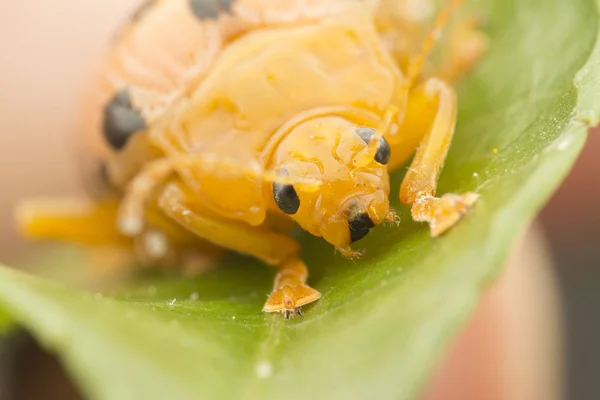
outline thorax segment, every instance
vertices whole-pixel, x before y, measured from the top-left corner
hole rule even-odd
[[[357,8],[347,12],[308,24],[264,29],[250,33],[230,45],[222,54],[204,81],[184,100],[175,105],[165,118],[152,129],[151,136],[168,153],[209,153],[238,162],[242,165],[257,164],[264,168],[269,161],[261,158],[264,148],[274,134],[290,120],[316,109],[331,107],[345,107],[363,110],[369,114],[382,115],[403,75],[381,42],[370,15],[359,13]],[[202,202],[224,216],[243,220],[254,225],[259,224],[264,220],[270,199],[265,200],[263,182],[249,180],[232,169],[230,176],[214,177],[211,171],[195,171],[184,174],[184,179],[196,180],[194,187],[202,187]],[[224,191],[230,193],[225,200]]]

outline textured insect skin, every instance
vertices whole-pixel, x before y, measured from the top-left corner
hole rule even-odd
[[[280,269],[264,311],[279,311],[289,316],[321,295],[306,284],[308,270],[298,255],[299,245],[284,233],[290,219],[315,236],[322,237],[348,258],[360,255],[349,246],[384,221],[395,222],[395,213],[389,208],[389,173],[407,161],[419,147],[399,193],[402,202],[412,206],[413,219],[428,222],[435,237],[453,226],[476,201],[476,194],[435,196],[436,183],[453,133],[456,115],[456,97],[449,83],[471,66],[485,47],[485,38],[470,24],[462,27],[460,39],[454,42],[456,58],[449,57],[440,78],[427,78],[421,74],[435,35],[431,32],[419,46],[424,20],[411,16],[403,1],[295,0],[155,0],[144,3],[115,41],[83,115],[82,143],[85,164],[91,180],[102,181],[111,191],[83,211],[26,203],[19,212],[20,225],[28,236],[67,239],[94,244],[117,244],[142,248],[142,258],[180,263],[183,255],[209,244],[248,254]],[[434,30],[443,27],[460,0],[453,0],[434,22]]]

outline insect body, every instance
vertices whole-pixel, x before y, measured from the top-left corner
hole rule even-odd
[[[439,78],[424,78],[422,70],[437,29],[444,25],[460,1],[454,0],[439,16],[420,50],[413,54],[408,50],[420,37],[410,30],[424,22],[400,10],[404,2],[393,1],[305,0],[157,0],[147,2],[116,38],[84,120],[85,164],[95,180],[107,188],[87,210],[27,204],[19,212],[22,229],[31,236],[60,238],[94,243],[145,243],[145,255],[158,259],[199,248],[201,242],[248,254],[280,269],[264,311],[279,311],[288,316],[321,295],[305,283],[309,272],[298,256],[300,246],[283,232],[281,220],[291,219],[311,234],[322,237],[348,258],[360,255],[350,247],[381,222],[396,220],[389,206],[389,172],[401,166],[417,150],[400,192],[401,201],[412,206],[413,219],[428,222],[435,237],[454,225],[475,202],[476,194],[435,196],[436,183],[453,133],[456,116],[456,96],[450,84]],[[467,68],[481,51],[485,41],[472,29],[456,46],[455,57],[445,65],[447,77],[455,76]]]

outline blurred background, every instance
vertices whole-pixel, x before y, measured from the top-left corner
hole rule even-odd
[[[0,124],[0,253],[2,262],[17,264],[26,249],[16,236],[11,211],[16,201],[25,196],[70,194],[79,192],[79,176],[74,159],[74,148],[71,143],[81,96],[110,35],[139,0],[106,0],[99,2],[85,2],[73,0],[54,0],[51,7],[41,7],[38,0],[3,1],[0,12]],[[565,350],[566,398],[578,400],[600,398],[600,319],[597,312],[600,307],[600,190],[600,132],[591,131],[588,143],[570,176],[539,216],[539,222],[545,233],[554,262],[562,307],[565,336]]]

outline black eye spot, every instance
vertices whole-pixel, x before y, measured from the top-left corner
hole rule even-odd
[[[369,233],[370,229],[375,226],[367,213],[363,213],[358,215],[349,221],[350,237],[350,242],[353,243],[365,237]]]
[[[381,137],[377,151],[375,155],[375,161],[381,165],[385,165],[389,162],[391,155],[391,150],[387,141],[384,137]],[[355,129],[355,133],[368,145],[375,133],[374,128],[360,127]]]
[[[146,129],[146,124],[140,112],[136,110],[132,107],[129,91],[125,88],[117,93],[113,99],[109,102],[105,108],[104,113],[103,131],[105,140],[116,150],[122,149],[127,143],[130,137],[136,132]]]
[[[200,19],[217,19],[220,13],[223,12],[231,14],[231,10],[232,4],[237,0],[189,0],[190,7],[195,16]]]
[[[273,185],[273,194],[275,201],[280,209],[286,214],[291,215],[295,214],[298,210],[300,205],[300,201],[297,193],[294,188],[292,184],[284,184],[276,182]],[[279,175],[288,175],[287,170],[283,169],[279,171]]]

